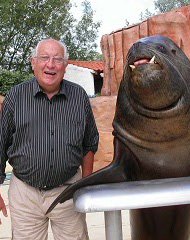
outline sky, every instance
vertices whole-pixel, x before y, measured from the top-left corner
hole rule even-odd
[[[101,26],[99,30],[97,42],[98,46],[98,50],[100,50],[100,42],[101,38],[104,34],[108,34],[121,28],[125,26],[126,18],[130,24],[140,22],[139,17],[140,19],[140,13],[145,11],[148,7],[149,12],[154,12],[154,0],[89,0],[91,4],[92,9],[95,11],[94,16],[94,20],[98,20],[102,22]],[[76,4],[79,6],[82,1],[83,0],[75,0]]]

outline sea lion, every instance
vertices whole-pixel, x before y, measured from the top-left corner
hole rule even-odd
[[[52,204],[47,212],[49,212],[54,208],[57,203],[61,203],[72,197],[74,192],[79,188],[86,186],[107,183],[156,179],[181,177],[190,176],[190,90],[190,61],[176,44],[168,38],[163,36],[153,36],[141,39],[134,43],[128,52],[122,80],[120,86],[117,99],[115,115],[113,122],[114,148],[113,162],[108,166],[84,178],[68,187]],[[155,208],[130,210],[130,215],[132,240],[187,240],[190,236],[190,205],[182,205],[180,206],[161,207]]]

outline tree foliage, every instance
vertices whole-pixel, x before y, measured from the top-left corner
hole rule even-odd
[[[92,9],[89,1],[85,0],[82,4],[83,8],[83,14],[81,18],[77,23],[74,28],[74,32],[70,33],[71,38],[70,36],[69,40],[66,36],[65,41],[69,49],[70,57],[72,59],[93,60],[95,60],[97,55],[97,50],[96,52],[97,45],[95,41],[97,37],[97,28],[98,30],[101,24],[99,21],[95,22],[94,23],[93,16],[94,18],[94,13],[93,9]]]
[[[154,1],[155,7],[155,9],[159,11],[161,13],[167,12],[173,10],[171,9],[175,9],[179,7],[186,6],[190,4],[190,0],[156,0]]]
[[[130,24],[131,23],[127,20],[129,19],[125,19],[125,26],[129,26]]]
[[[144,19],[154,16],[154,15],[162,13],[167,12],[180,7],[189,5],[190,4],[190,0],[154,0],[155,10],[155,12],[150,12],[149,9],[146,9],[145,12],[141,12],[140,17],[141,22]]]
[[[66,26],[68,26],[72,20],[71,16],[67,13],[71,6],[70,5],[69,0],[59,0],[55,1],[49,0],[45,0],[41,1],[37,0],[11,0],[7,1],[5,0],[1,0],[0,9],[0,64],[2,68],[10,70],[14,69],[17,70],[21,70],[28,61],[29,54],[32,47],[34,47],[39,40],[46,37],[50,37],[59,38],[61,31],[66,32],[67,30],[63,24],[62,28],[54,26],[60,25],[60,22],[66,21]]]
[[[150,12],[147,8],[144,13],[142,11],[140,15],[140,20],[143,21],[141,20],[149,18],[155,15],[155,13]]]
[[[0,68],[3,69],[21,71],[29,69],[29,58],[31,50],[36,45],[39,40],[46,38],[53,38],[64,41],[68,46],[68,48],[73,59],[92,58],[94,57],[93,53],[96,49],[96,45],[94,43],[97,37],[99,23],[93,22],[93,16],[89,17],[93,10],[86,11],[90,8],[89,2],[85,0],[84,7],[88,6],[85,10],[81,20],[77,24],[77,22],[70,12],[72,6],[69,0],[5,0],[1,0],[0,3]],[[87,49],[87,48],[92,50],[86,55],[81,53]]]
[[[0,70],[0,95],[1,95],[5,96],[8,91],[14,86],[19,84],[20,83],[33,77],[35,76],[32,74],[27,73],[19,72],[18,71],[14,72],[7,70]]]

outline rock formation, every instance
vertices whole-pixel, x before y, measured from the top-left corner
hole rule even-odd
[[[104,69],[104,81],[101,94],[105,96],[112,95],[116,95],[118,90],[119,85],[122,78],[126,55],[129,49],[134,42],[141,38],[153,35],[162,35],[166,36],[170,38],[184,51],[186,55],[190,58],[190,49],[189,45],[190,41],[190,5],[185,7],[179,8],[172,11],[154,16],[143,21],[142,22],[132,26],[120,29],[109,34],[102,36],[101,42],[101,46],[103,55]]]
[[[0,95],[0,109],[1,111],[1,106],[4,99],[4,97]]]
[[[116,96],[99,96],[101,97],[91,98],[90,100],[95,119],[99,133],[100,139],[97,153],[95,155],[94,171],[95,171],[108,165],[113,159],[113,138],[112,133],[113,129],[112,126],[112,122],[114,117],[116,100]]]

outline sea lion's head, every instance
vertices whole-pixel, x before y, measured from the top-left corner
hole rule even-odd
[[[121,82],[118,97],[115,117],[113,125],[117,133],[118,127],[130,135],[139,139],[143,139],[147,141],[167,141],[186,134],[190,119],[187,119],[187,115],[190,107],[190,62],[183,52],[173,41],[166,37],[162,36],[152,36],[141,39],[132,45],[127,55],[123,78]]]

